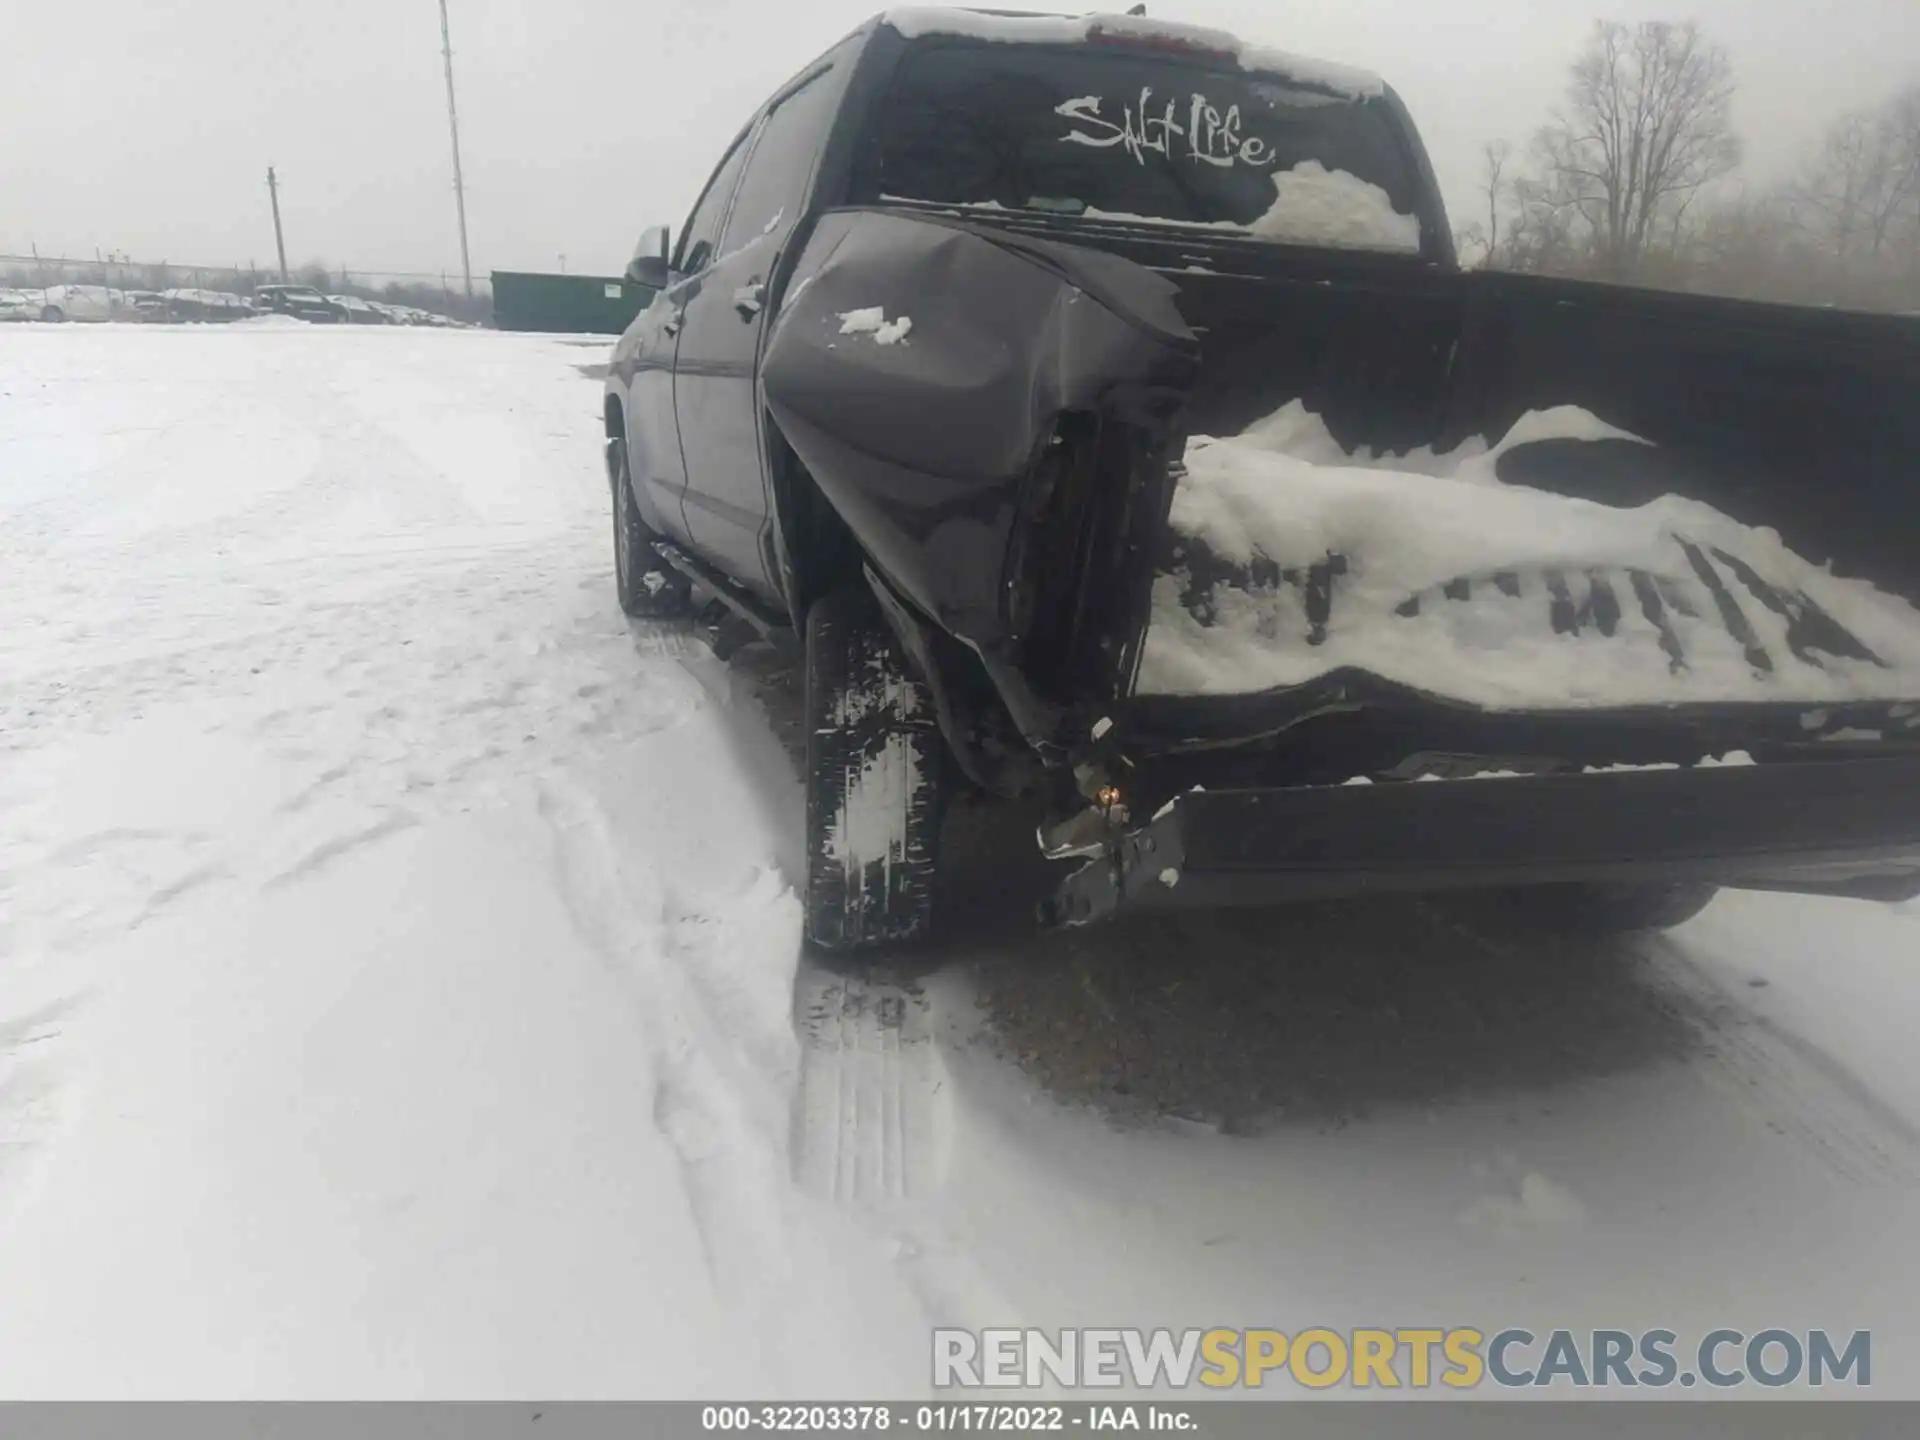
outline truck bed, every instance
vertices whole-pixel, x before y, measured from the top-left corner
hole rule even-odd
[[[830,213],[804,255],[769,349],[764,385],[775,421],[907,607],[978,652],[1031,741],[1059,741],[1093,709],[1146,742],[1168,744],[1170,716],[1184,716],[1194,742],[1260,744],[1309,715],[1446,702],[1489,710],[1661,710],[1693,731],[1744,706],[1760,730],[1791,710],[1806,739],[1837,731],[1912,741],[1920,680],[1920,551],[1913,546],[1920,431],[1920,325],[1901,320],[1441,269],[1392,257],[1312,251],[1145,227],[878,208]],[[1212,534],[1181,533],[1184,482],[1289,407],[1318,428],[1324,463],[1269,508],[1265,535],[1229,506]],[[1167,684],[1149,623],[1172,588],[1202,640],[1219,640],[1234,606],[1258,655],[1228,649],[1205,683]],[[1437,524],[1470,537],[1519,505],[1534,516],[1539,550],[1484,550],[1480,563],[1393,590],[1394,569],[1440,564]],[[1357,629],[1418,658],[1448,629],[1482,629],[1497,614],[1513,638],[1460,660],[1408,670],[1344,642]],[[1473,482],[1417,469],[1476,453],[1531,414],[1580,412],[1588,423],[1483,456]],[[1393,520],[1345,554],[1317,507]],[[894,345],[845,328],[847,313],[871,309],[912,322]],[[1576,682],[1628,654],[1617,694]]]

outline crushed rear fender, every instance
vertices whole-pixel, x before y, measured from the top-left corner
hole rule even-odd
[[[884,209],[828,212],[816,227],[786,286],[761,365],[763,400],[773,421],[878,570],[930,619],[986,653],[1010,656],[1015,641],[1006,604],[1007,566],[1025,485],[1068,414],[1165,442],[1197,375],[1200,344],[1176,308],[1176,288],[1165,279],[1120,257],[952,220]]]

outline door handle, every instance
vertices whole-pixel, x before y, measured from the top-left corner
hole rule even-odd
[[[734,307],[744,320],[752,320],[763,308],[766,296],[766,287],[764,283],[756,280],[737,289],[733,294],[732,300]]]

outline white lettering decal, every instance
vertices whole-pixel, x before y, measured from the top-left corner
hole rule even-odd
[[[1263,139],[1245,134],[1239,105],[1229,105],[1224,114],[1203,94],[1195,93],[1189,99],[1184,127],[1177,119],[1178,103],[1169,98],[1154,113],[1152,88],[1142,88],[1137,105],[1124,105],[1118,122],[1102,114],[1103,97],[1089,96],[1070,99],[1057,106],[1054,112],[1081,128],[1069,129],[1061,141],[1102,149],[1122,146],[1143,166],[1149,152],[1171,160],[1176,153],[1196,162],[1227,169],[1239,163],[1258,168],[1272,167],[1280,159],[1275,148]],[[1184,146],[1175,146],[1176,138],[1184,139]]]

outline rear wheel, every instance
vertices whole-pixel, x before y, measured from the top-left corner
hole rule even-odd
[[[815,603],[807,614],[805,648],[807,866],[804,909],[807,939],[835,952],[923,937],[931,927],[933,874],[942,813],[944,754],[931,694],[909,668],[872,595],[862,586],[836,592]]]
[[[686,613],[690,604],[690,582],[664,563],[654,549],[655,535],[640,517],[634,501],[624,442],[612,438],[609,447],[617,594],[623,613],[636,618],[672,618]]]
[[[1591,935],[1611,935],[1673,928],[1697,916],[1717,894],[1719,888],[1708,883],[1680,884],[1579,884],[1537,887],[1515,892],[1510,896],[1513,907],[1528,918],[1558,930]]]

